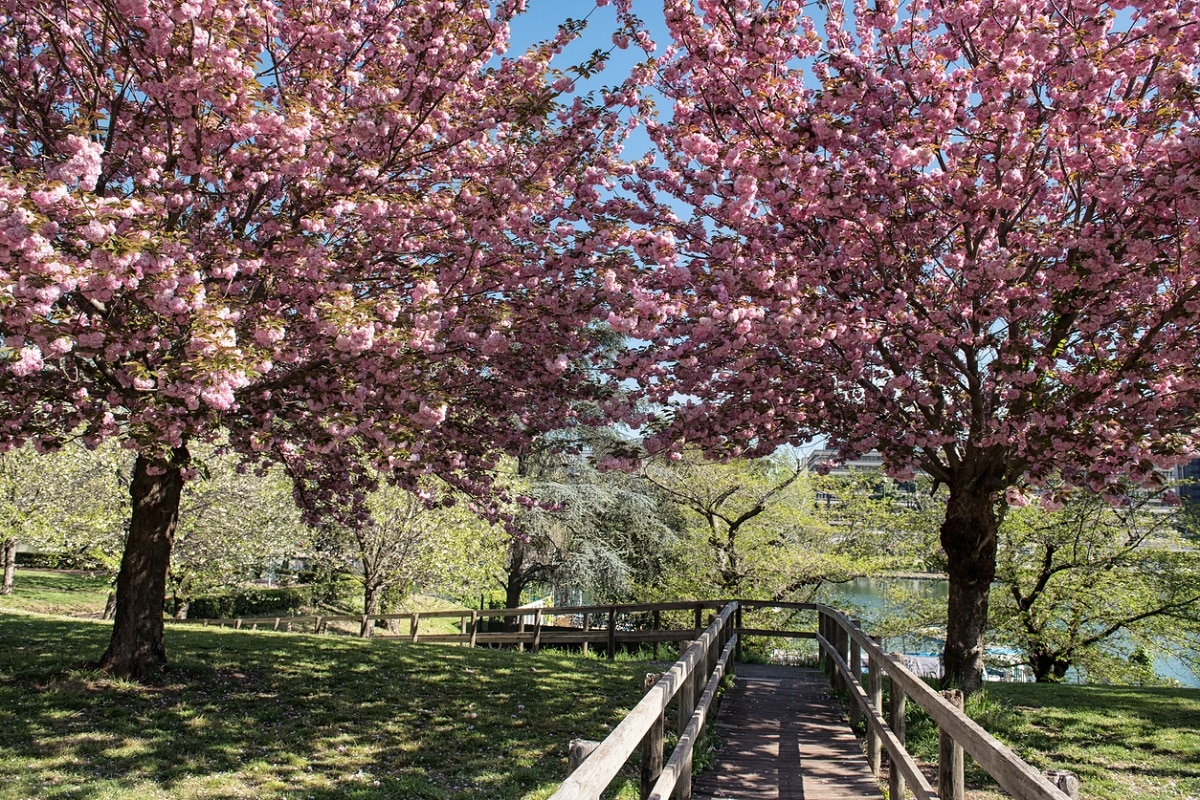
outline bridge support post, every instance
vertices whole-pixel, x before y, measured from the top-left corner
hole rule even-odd
[[[819,666],[825,675],[828,681],[832,684],[832,661],[829,657],[824,643],[819,642],[818,657]],[[818,611],[818,631],[819,637],[827,642],[831,640],[830,633],[830,620],[824,612]]]
[[[640,800],[648,800],[655,784],[662,772],[664,760],[664,746],[665,716],[661,713],[644,736],[642,743],[642,757],[640,779]],[[646,693],[661,679],[663,673],[646,673],[644,683]]]
[[[661,630],[661,612],[659,609],[655,609],[652,613],[653,621],[653,629],[656,633]],[[653,651],[655,661],[659,660],[660,643],[656,637],[653,644]]]
[[[906,696],[903,689],[895,680],[890,680],[890,696],[889,700],[890,714],[889,724],[902,747],[906,742]],[[889,797],[895,800],[901,800],[905,797],[906,785],[904,778],[895,759],[889,759],[891,762],[889,772]]]
[[[831,624],[833,628],[833,642],[837,653],[842,663],[849,663],[849,634],[836,619],[831,618]],[[839,688],[844,692],[849,692],[850,688],[846,678],[834,663],[832,667],[835,688]]]
[[[735,647],[734,662],[741,662],[743,655],[743,643],[742,639],[743,613],[741,604],[739,603],[735,612],[734,634],[738,637]],[[731,665],[731,673],[732,671],[732,663]]]
[[[871,706],[877,711],[882,713],[883,699],[882,671],[878,658],[869,653],[868,658],[868,690]],[[882,742],[876,730],[872,725],[868,725],[867,738],[867,754],[869,766],[873,774],[878,776],[881,770]]]
[[[852,681],[856,684],[861,684],[862,678],[862,650],[860,644],[851,636],[849,640],[850,655],[849,662],[852,677]],[[862,713],[858,703],[852,701],[849,705],[849,718],[852,726],[857,726],[862,718]],[[853,627],[858,628],[859,624],[857,620],[852,620]]]
[[[607,660],[611,661],[615,660],[616,637],[615,616],[616,612],[615,607],[610,606],[608,610],[608,645]]]
[[[965,800],[964,753],[962,745],[944,731],[939,730],[939,741],[938,782],[937,789],[939,800]],[[964,709],[964,698],[961,690],[953,689],[940,692],[943,697],[960,711]]]
[[[1059,789],[1065,793],[1072,800],[1078,800],[1080,789],[1080,781],[1078,776],[1073,772],[1066,770],[1051,770],[1044,773],[1047,779]]]

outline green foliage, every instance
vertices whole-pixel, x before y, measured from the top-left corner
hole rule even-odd
[[[1016,647],[1041,680],[1058,681],[1072,667],[1083,672],[1090,682],[1153,682],[1153,660],[1163,654],[1194,653],[1200,638],[1200,553],[1184,546],[1175,529],[1173,515],[1144,497],[1116,509],[1097,496],[1079,493],[1063,509],[1051,512],[1035,506],[1011,510],[1002,525],[997,577],[992,596],[993,641]]]
[[[291,557],[311,549],[312,531],[302,523],[293,499],[291,482],[279,467],[248,468],[240,464],[237,456],[224,453],[218,448],[195,445],[192,449],[198,473],[184,488],[168,579],[168,593],[183,601],[224,588],[238,586],[266,574]]]
[[[242,588],[234,591],[196,597],[191,599],[188,610],[188,617],[195,619],[207,619],[230,618],[272,615],[298,615],[312,603],[312,591],[307,585],[275,588],[257,587]],[[175,609],[168,609],[172,614]]]
[[[0,539],[12,538],[48,554],[46,565],[116,571],[123,544],[124,522],[128,514],[128,454],[114,446],[103,446],[91,451],[76,443],[68,443],[55,452],[39,453],[29,446],[0,454]]]

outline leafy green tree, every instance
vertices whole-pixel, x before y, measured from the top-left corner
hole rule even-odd
[[[349,545],[342,550],[344,565],[362,587],[362,612],[367,615],[389,613],[416,590],[457,595],[466,594],[486,584],[487,567],[498,560],[501,533],[472,512],[449,486],[440,486],[417,494],[394,486],[382,485],[367,499],[370,518],[359,525],[342,528],[342,540]],[[361,635],[371,635],[371,625],[363,625]]]
[[[0,454],[0,527],[2,536],[4,579],[0,593],[10,594],[12,590],[17,544],[22,543],[63,556],[71,562],[115,571],[123,544],[124,522],[128,515],[127,490],[128,470],[131,460],[124,451],[112,446],[89,450],[74,442],[56,450],[40,454],[28,445]]]
[[[1200,637],[1200,553],[1184,546],[1175,526],[1176,519],[1150,496],[1141,496],[1115,508],[1094,494],[1077,494],[1058,511],[1032,505],[1011,510],[1001,529],[997,576],[993,589],[993,641],[1017,648],[1040,682],[1060,682],[1071,667],[1083,670],[1090,678],[1118,681],[1146,679],[1155,655],[1192,651]]]
[[[309,548],[313,531],[303,523],[293,498],[291,482],[279,467],[246,468],[234,457],[209,447],[195,446],[192,459],[200,466],[196,477],[184,486],[167,583],[176,617],[186,617],[189,599],[209,591],[241,584],[275,567],[288,558]]]
[[[618,471],[601,471],[597,467],[612,451],[631,447],[609,430],[583,428],[542,438],[516,458],[506,486],[515,498],[512,505],[512,531],[499,581],[504,590],[506,607],[518,606],[527,588],[543,584],[585,594],[594,601],[630,599],[661,568],[665,547],[675,536],[672,511],[656,487],[642,476]]]
[[[817,492],[816,476],[804,470],[797,461],[783,456],[753,460],[709,461],[696,451],[687,451],[679,459],[659,458],[647,462],[642,473],[677,506],[684,522],[684,533],[672,549],[672,562],[657,581],[658,596],[734,596],[780,600],[808,600],[825,582],[846,580],[870,569],[862,560],[863,549],[853,529],[838,524],[822,505],[833,497],[823,497]]]

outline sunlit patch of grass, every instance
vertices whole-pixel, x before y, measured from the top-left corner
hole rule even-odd
[[[103,612],[112,583],[111,576],[74,572],[30,569],[17,569],[14,578],[14,594],[5,596],[0,594],[0,611],[22,611],[45,614],[97,617]]]
[[[171,664],[160,682],[150,687],[114,680],[85,666],[104,649],[110,628],[100,623],[0,614],[0,640],[21,645],[0,649],[0,800],[36,797],[57,800],[160,798],[187,800],[246,797],[380,800],[384,798],[547,798],[565,775],[567,743],[573,738],[601,739],[641,697],[644,663],[611,662],[550,652],[530,653],[263,632],[170,627],[166,635]],[[627,779],[611,796],[631,799],[636,792]]]

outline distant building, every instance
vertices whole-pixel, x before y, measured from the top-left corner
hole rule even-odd
[[[816,472],[823,465],[830,465],[830,474],[850,474],[858,472],[877,471],[882,470],[883,462],[881,454],[873,450],[857,458],[842,462],[836,450],[822,448],[814,451],[806,457],[804,464],[805,469]]]
[[[1200,505],[1200,459],[1194,459],[1186,464],[1175,467],[1175,477],[1176,489],[1183,502],[1195,506]]]

